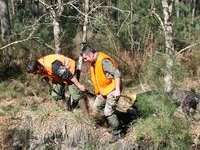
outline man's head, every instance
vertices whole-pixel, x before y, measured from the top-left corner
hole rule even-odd
[[[82,50],[81,56],[83,57],[84,62],[87,62],[91,63],[95,62],[97,54],[96,51],[97,53],[96,49],[92,48],[88,45],[85,45]]]
[[[36,60],[32,61],[27,65],[27,72],[30,73],[36,74],[39,70],[40,66],[39,68],[40,64],[39,65],[38,61],[34,61]]]

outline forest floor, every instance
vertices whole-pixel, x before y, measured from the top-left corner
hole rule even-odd
[[[132,98],[130,99],[125,97],[120,99],[118,107],[119,113],[123,125],[124,123],[125,134],[124,138],[112,144],[109,143],[111,136],[109,129],[106,123],[102,123],[102,125],[97,128],[92,118],[85,112],[80,109],[76,109],[72,112],[67,111],[61,107],[47,95],[48,91],[45,86],[38,82],[37,83],[37,78],[28,77],[28,79],[16,79],[6,80],[0,83],[0,149],[4,150],[15,149],[70,149],[99,149],[105,150],[116,149],[124,150],[135,149],[146,149],[152,147],[155,149],[159,149],[158,145],[153,144],[154,141],[151,141],[148,136],[154,135],[149,127],[148,129],[149,135],[146,135],[147,138],[142,138],[138,136],[139,126],[151,126],[151,124],[145,124],[145,118],[147,121],[148,117],[142,117],[137,114],[137,110],[132,106],[135,101],[138,94],[144,93],[151,88],[147,86],[139,86],[126,88],[122,94]],[[200,145],[200,121],[191,120],[189,124],[189,134],[192,139],[187,143],[190,143],[189,148],[192,149],[198,149]],[[187,85],[187,89],[194,88],[199,90],[200,80],[186,79],[180,84]],[[183,113],[177,113],[179,111],[175,111],[178,117],[186,119]],[[159,113],[153,113],[149,118],[163,113],[157,112]],[[176,135],[181,137],[184,131],[181,131],[182,132]],[[187,136],[184,132],[184,140],[187,140]],[[171,132],[171,126],[167,132]],[[168,136],[168,133],[161,134]],[[175,144],[174,149],[178,148]],[[162,121],[158,123],[162,125]],[[169,137],[171,139],[171,133]]]

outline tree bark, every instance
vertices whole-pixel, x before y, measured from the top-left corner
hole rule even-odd
[[[81,50],[86,42],[87,44],[87,31],[88,19],[89,5],[89,0],[85,0],[84,5],[84,12],[85,16],[84,17],[83,32],[82,41]],[[77,68],[77,77],[78,81],[80,77],[80,74],[82,66],[83,60],[81,56],[79,56],[79,58]]]
[[[180,11],[179,4],[179,0],[175,0],[176,12],[176,17],[179,18],[180,16]]]
[[[57,22],[57,18],[53,18],[53,27],[54,39],[55,49],[55,53],[60,54],[61,53],[61,49],[60,44],[61,46],[60,37],[60,25],[58,21]]]
[[[88,18],[89,4],[89,0],[85,0],[85,15],[84,19],[83,32],[82,42],[85,43],[87,42],[87,32]]]
[[[15,1],[13,0],[11,0],[12,13],[13,17],[15,14]]]
[[[162,0],[163,11],[164,17],[164,28],[165,38],[166,54],[167,58],[166,59],[166,70],[164,79],[165,85],[165,92],[169,93],[172,92],[173,86],[173,77],[172,73],[173,61],[174,49],[173,38],[172,21],[172,15],[173,1],[175,0]]]
[[[11,28],[10,19],[8,7],[8,3],[7,0],[0,0],[0,14],[1,30],[1,35],[2,41],[4,41],[8,40],[8,39],[11,34]]]
[[[59,21],[64,9],[63,0],[58,0],[56,1],[57,7],[51,7],[51,5],[49,5],[42,0],[39,0],[39,1],[44,7],[49,9],[52,21],[53,27],[54,40],[55,52],[56,53],[58,54],[61,53],[61,49],[60,45],[61,47],[60,34],[61,32],[60,25]],[[52,5],[54,2],[54,1],[50,1]]]
[[[196,0],[193,0],[192,9],[192,25],[194,22],[194,20],[196,8]]]

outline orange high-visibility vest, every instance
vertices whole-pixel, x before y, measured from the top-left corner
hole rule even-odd
[[[51,78],[55,81],[62,82],[59,77],[55,76],[52,71],[52,63],[57,60],[61,62],[66,68],[67,69],[73,74],[75,73],[75,61],[73,59],[63,56],[65,55],[57,54],[51,54],[46,56],[45,56],[39,59],[38,60],[38,61],[44,68],[45,69],[43,75],[47,76]]]
[[[102,52],[98,52],[97,57],[95,64],[90,66],[91,75],[91,79],[94,87],[95,93],[96,95],[100,94],[105,96],[109,94],[109,93],[115,89],[115,86],[116,84],[114,79],[111,79],[107,78],[104,72],[103,67],[103,61],[104,59],[108,59],[112,62],[114,66],[116,66],[116,62],[109,56],[106,54]]]

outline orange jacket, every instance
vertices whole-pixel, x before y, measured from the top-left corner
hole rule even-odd
[[[113,79],[106,78],[106,76],[103,70],[103,61],[104,59],[108,59],[115,65],[116,65],[115,61],[109,56],[106,54],[102,52],[98,52],[96,61],[94,65],[91,65],[90,69],[91,73],[91,78],[95,91],[96,96],[98,94],[100,94],[105,96],[107,95],[112,91],[115,89],[115,80]]]
[[[67,69],[73,74],[75,73],[75,61],[73,59],[63,56],[65,55],[57,54],[52,54],[45,56],[39,59],[38,58],[38,62],[44,67],[44,70],[43,75],[46,76],[47,76],[53,80],[59,82],[63,82],[60,78],[54,75],[52,71],[52,63],[56,60],[60,61],[66,68]]]

